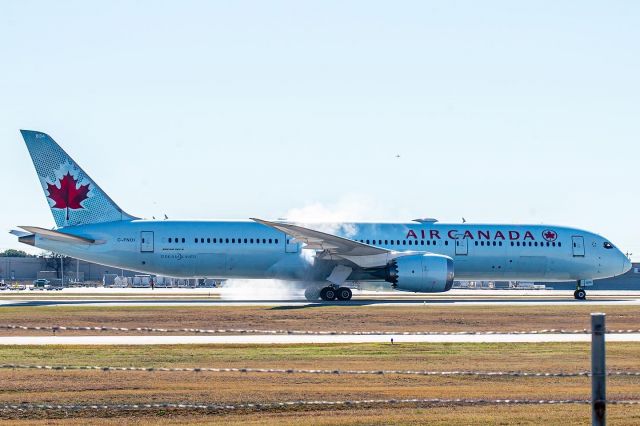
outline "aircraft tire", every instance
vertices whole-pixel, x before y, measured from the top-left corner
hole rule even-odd
[[[336,290],[332,287],[324,287],[320,292],[320,298],[325,301],[332,301],[336,299],[337,294]]]
[[[337,291],[337,299],[341,301],[347,301],[351,299],[352,297],[352,290],[346,287],[340,287]]]
[[[579,289],[574,292],[574,298],[578,300],[585,300],[586,298],[586,291],[582,289]]]
[[[306,289],[305,290],[304,295],[307,300],[311,302],[316,301],[320,299],[320,289],[316,287],[310,287]]]

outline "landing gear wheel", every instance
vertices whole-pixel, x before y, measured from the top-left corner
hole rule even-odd
[[[347,301],[351,299],[352,297],[352,290],[346,287],[340,287],[337,291],[337,299],[341,301]]]
[[[332,287],[324,287],[320,292],[320,296],[322,300],[327,301],[332,301],[336,299],[337,294],[336,290]]]
[[[317,301],[320,297],[320,289],[316,287],[310,287],[306,289],[305,290],[304,295],[307,300],[311,302]]]
[[[574,293],[574,298],[578,300],[585,300],[586,298],[586,291],[582,289],[577,289]]]

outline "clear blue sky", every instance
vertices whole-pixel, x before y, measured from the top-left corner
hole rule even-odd
[[[572,225],[597,231],[640,258],[637,193],[640,129],[640,1],[539,1],[527,2],[427,1],[408,2],[338,1],[299,2],[157,1],[7,1],[0,3],[0,177],[1,187],[0,248],[20,247],[6,231],[17,225],[53,226],[53,221],[18,129],[37,129],[51,134],[126,211],[144,217],[168,215],[172,218],[234,218],[321,215],[330,219],[409,220],[418,217],[436,217],[443,221],[524,222]]]

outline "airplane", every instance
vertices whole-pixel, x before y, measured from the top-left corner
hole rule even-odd
[[[446,292],[452,288],[454,280],[549,281],[576,281],[574,297],[581,300],[586,298],[585,288],[595,279],[621,275],[631,268],[631,261],[606,238],[591,232],[564,226],[499,224],[443,223],[427,218],[399,223],[326,223],[306,224],[258,219],[223,221],[219,220],[203,221],[163,219],[159,220],[142,219],[123,211],[50,136],[40,131],[21,130],[56,224],[53,230],[30,225],[11,232],[23,243],[83,260],[144,273],[184,278],[253,279],[274,279],[305,283],[305,298],[311,301],[349,301],[352,297],[352,289],[363,283],[373,283],[401,291],[427,293]]]

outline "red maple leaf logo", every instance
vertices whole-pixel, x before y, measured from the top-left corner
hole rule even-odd
[[[68,172],[59,180],[60,188],[55,185],[48,183],[47,184],[48,197],[56,203],[51,208],[66,209],[66,219],[69,220],[69,209],[75,210],[84,208],[81,204],[84,200],[88,198],[89,184],[78,186],[78,181]]]
[[[556,232],[549,230],[545,230],[543,233],[543,238],[548,241],[555,241],[557,237],[557,236]]]

